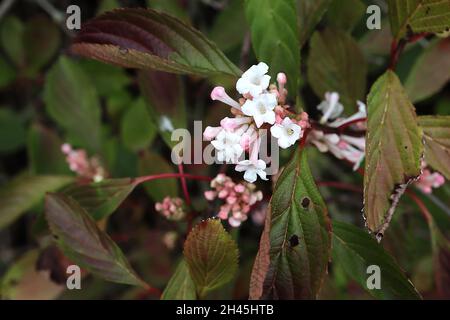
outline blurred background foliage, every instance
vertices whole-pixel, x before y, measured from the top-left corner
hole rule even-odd
[[[0,13],[0,191],[2,196],[18,197],[14,208],[5,206],[5,198],[0,198],[0,281],[2,298],[11,299],[31,298],[48,299],[156,299],[156,295],[142,293],[142,289],[106,282],[88,274],[83,280],[83,290],[65,291],[65,266],[68,262],[52,243],[43,214],[43,196],[47,191],[59,189],[71,179],[72,175],[60,150],[62,143],[67,142],[100,157],[109,177],[118,178],[178,171],[170,160],[170,137],[159,129],[158,116],[167,115],[176,126],[192,129],[194,120],[204,120],[203,126],[214,125],[228,110],[209,100],[209,92],[214,85],[219,83],[232,90],[233,84],[226,79],[201,79],[194,76],[179,76],[156,72],[140,75],[136,72],[73,56],[68,49],[75,32],[65,29],[65,8],[72,3],[80,6],[83,22],[102,12],[119,7],[151,7],[177,17],[200,30],[223,50],[228,58],[243,69],[256,62],[249,43],[250,33],[241,0],[161,0],[31,1],[19,0]],[[337,89],[346,101],[364,100],[368,87],[387,68],[391,39],[385,1],[345,0],[330,0],[330,6],[317,27],[322,33],[303,35],[297,104],[314,116],[328,84],[314,79],[322,66],[339,69],[338,45],[350,42],[352,67],[345,79],[356,82],[357,90],[352,90],[342,81]],[[185,225],[169,222],[155,212],[153,204],[167,195],[179,196],[180,188],[177,179],[147,183],[136,189],[103,226],[122,249],[137,272],[154,287],[164,289],[179,260]],[[424,39],[408,46],[398,65],[397,71],[419,114],[450,115],[450,40],[437,38],[432,40]],[[438,297],[434,278],[438,276],[432,266],[435,255],[430,244],[430,231],[413,202],[402,201],[382,245],[392,254],[425,298]],[[235,280],[223,292],[211,294],[211,298],[247,298],[249,278],[262,227],[249,220],[241,227],[239,241],[241,267]],[[321,187],[331,218],[363,227],[361,194]],[[316,181],[339,181],[362,186],[362,177],[352,172],[351,168],[330,156],[311,149],[308,156]],[[320,295],[324,299],[363,299],[371,297],[351,279],[345,264],[331,263],[328,277]],[[450,233],[450,188],[447,184],[431,195],[422,197],[445,237]],[[206,217],[213,216],[216,209],[205,202],[201,194],[208,187],[207,183],[188,182],[195,206]],[[366,7],[373,3],[379,4],[383,12],[382,30],[368,31],[366,25]],[[213,176],[218,173],[219,166],[187,165],[186,172]],[[169,231],[177,231],[179,235],[174,244],[168,244],[165,237]],[[271,186],[260,184],[265,194],[270,194]],[[290,152],[282,152],[282,164],[288,160]]]

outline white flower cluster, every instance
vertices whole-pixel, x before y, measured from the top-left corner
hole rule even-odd
[[[324,126],[323,131],[319,128],[314,128],[310,133],[308,137],[308,141],[315,146],[322,152],[330,152],[339,159],[344,159],[354,164],[353,170],[358,169],[365,156],[365,140],[364,131],[366,128],[366,119],[367,117],[366,106],[363,102],[357,101],[359,111],[348,118],[341,117],[344,107],[339,102],[339,94],[335,92],[325,94],[325,99],[317,108],[324,114],[320,120],[320,124]],[[334,129],[352,127],[362,132],[354,137],[348,134],[334,133],[327,132],[327,127]]]
[[[256,182],[258,175],[262,180],[267,180],[265,169],[267,164],[258,157],[261,140],[263,133],[261,129],[270,129],[272,136],[276,138],[281,148],[287,148],[295,144],[303,135],[303,128],[308,125],[306,113],[302,113],[297,119],[288,117],[288,107],[285,103],[287,92],[285,85],[287,81],[285,74],[281,73],[277,76],[278,87],[270,84],[270,77],[268,73],[268,65],[262,62],[248,69],[236,83],[236,89],[242,96],[238,102],[228,96],[223,87],[215,87],[211,94],[211,99],[220,101],[232,107],[234,117],[222,119],[219,127],[207,127],[204,132],[204,138],[212,143],[217,153],[217,160],[237,164],[235,169],[240,172],[244,172],[244,179],[251,183]],[[247,150],[250,155],[249,160],[240,160]]]

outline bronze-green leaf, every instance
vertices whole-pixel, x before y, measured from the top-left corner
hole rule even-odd
[[[204,298],[208,292],[217,288],[232,280],[238,268],[238,249],[236,243],[228,233],[224,229],[220,220],[212,219],[201,221],[189,234],[184,246],[184,256],[191,276],[196,286],[199,298]]]
[[[379,241],[388,226],[400,198],[406,188],[420,173],[420,160],[423,154],[422,131],[418,125],[414,106],[410,102],[398,78],[394,72],[389,70],[374,83],[368,97],[368,127],[366,137],[366,155],[364,181],[364,213],[367,225],[371,232],[376,233]]]
[[[126,9],[118,9],[105,13],[84,24],[74,41],[71,48],[73,52],[83,56],[125,67],[141,69],[149,69],[184,74],[184,73],[205,75],[218,74],[224,74],[234,77],[240,75],[240,70],[210,41],[201,33],[178,19],[152,9],[128,8]]]
[[[450,26],[450,0],[388,0],[390,24],[394,38],[399,39],[406,35],[409,32],[417,33],[424,32],[431,32],[438,33],[446,31]]]
[[[68,258],[98,276],[109,281],[137,286],[148,287],[146,283],[141,280],[132,268],[124,255],[120,249],[108,235],[99,229],[95,222],[85,210],[73,199],[63,194],[51,193],[46,195],[46,217],[56,241]]]
[[[419,119],[419,124],[422,128],[425,142],[425,161],[436,170],[445,175],[447,179],[450,179],[450,166],[449,168],[450,160],[450,116],[421,116]]]
[[[357,108],[356,100],[363,100],[366,92],[366,87],[367,65],[364,56],[355,40],[343,31],[327,29],[321,32],[316,32],[313,36],[311,42],[311,48],[307,64],[308,68],[308,79],[311,86],[314,91],[319,98],[323,99],[326,92],[336,91],[340,94],[341,100],[349,114],[354,112]]]
[[[298,150],[294,155],[281,174],[277,181],[268,212],[264,231],[261,239],[259,252],[253,269],[250,290],[250,299],[316,299],[322,283],[327,271],[327,265],[330,257],[331,241],[331,227],[326,207],[311,174],[307,160],[306,150]]]
[[[184,259],[179,263],[175,272],[172,276],[163,293],[161,297],[162,300],[196,300],[196,289],[195,284],[191,277],[186,263]]]
[[[73,181],[73,178],[68,176],[51,176],[49,175],[35,176],[24,174],[15,178],[0,189],[0,230],[6,227],[13,222],[24,213],[43,200],[46,192],[55,191],[68,184]]]

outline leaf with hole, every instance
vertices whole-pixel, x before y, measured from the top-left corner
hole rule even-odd
[[[330,256],[331,244],[331,227],[326,207],[314,181],[310,171],[305,150],[297,150],[278,178],[269,207],[264,230],[260,243],[260,248],[253,269],[250,288],[250,299],[316,299],[327,272],[327,267]]]
[[[422,132],[417,123],[417,118],[414,107],[409,100],[398,78],[394,72],[389,70],[374,83],[368,96],[368,126],[366,136],[366,154],[364,180],[364,213],[367,225],[371,232],[376,233],[379,241],[388,226],[400,198],[409,184],[420,175],[420,160],[423,154]]]

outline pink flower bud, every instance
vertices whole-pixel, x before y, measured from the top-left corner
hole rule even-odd
[[[287,82],[287,77],[285,73],[278,73],[277,77],[277,81],[279,84],[284,86]]]
[[[228,95],[223,87],[216,87],[212,90],[211,95],[211,99],[215,101],[216,100],[220,101],[238,110],[241,110],[241,107],[239,103],[228,96]]]
[[[66,143],[64,143],[61,147],[61,151],[65,154],[67,155],[68,154],[72,151],[72,148],[70,144]]]
[[[223,129],[220,127],[215,127],[207,126],[204,131],[203,136],[205,140],[210,141],[214,139],[220,132]]]
[[[214,200],[216,196],[216,192],[212,191],[205,191],[204,194],[205,198],[210,201]]]

